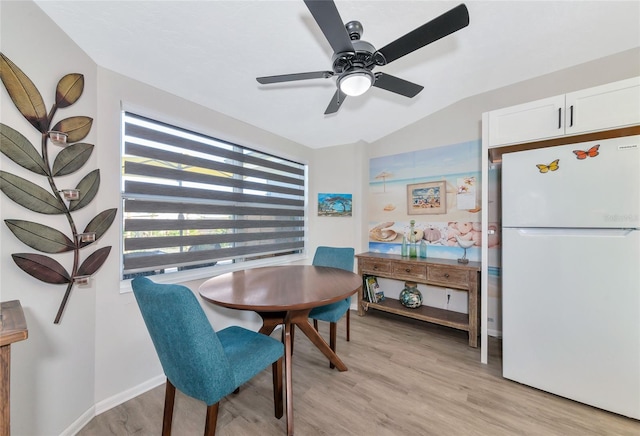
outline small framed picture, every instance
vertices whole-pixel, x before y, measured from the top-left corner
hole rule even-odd
[[[340,194],[332,193],[318,193],[318,216],[331,217],[352,217],[352,194],[344,193]]]
[[[446,181],[440,181],[436,182],[430,182],[407,185],[407,211],[409,215],[434,214],[445,214],[447,209],[446,204]]]

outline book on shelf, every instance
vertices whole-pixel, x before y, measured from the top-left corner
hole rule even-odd
[[[368,282],[368,276],[363,274],[362,279],[362,301],[369,301],[369,292],[368,287],[369,289]]]
[[[365,284],[364,293],[364,297],[366,301],[370,302],[374,301],[373,298],[374,298],[371,291],[372,291],[372,285],[376,277],[372,276],[365,276],[364,279]]]
[[[384,300],[384,293],[382,292],[375,276],[366,276],[365,280],[366,282],[366,291],[367,289],[366,297],[369,302],[376,303]]]

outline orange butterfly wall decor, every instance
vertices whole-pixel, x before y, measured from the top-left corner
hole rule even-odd
[[[546,173],[550,171],[556,171],[559,167],[559,159],[554,160],[554,161],[547,165],[543,164],[538,164],[535,166],[539,169],[540,173]]]
[[[598,155],[599,155],[598,148],[599,150],[600,145],[598,144],[592,147],[587,151],[577,150],[573,150],[573,153],[576,154],[577,159],[582,160],[587,158],[588,157],[594,157]]]

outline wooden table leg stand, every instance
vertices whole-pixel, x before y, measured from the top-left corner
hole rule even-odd
[[[258,312],[263,320],[263,324],[259,332],[266,335],[270,335],[278,325],[282,325],[284,330],[283,339],[285,351],[284,359],[285,373],[285,392],[287,435],[293,436],[294,432],[293,427],[293,398],[292,375],[292,332],[296,325],[309,339],[330,361],[340,371],[347,371],[347,367],[337,355],[333,351],[326,342],[308,321],[310,309],[296,311],[291,311],[286,313],[278,312]]]

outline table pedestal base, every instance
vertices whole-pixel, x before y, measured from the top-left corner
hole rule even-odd
[[[347,371],[347,367],[309,322],[308,317],[311,309],[305,309],[303,310],[293,310],[285,312],[257,312],[263,320],[263,324],[259,332],[266,335],[270,335],[278,325],[283,325],[284,330],[285,364],[285,378],[286,382],[285,393],[287,432],[289,436],[293,436],[293,407],[292,400],[293,396],[292,387],[292,331],[297,326],[309,339],[330,361],[339,371]]]

